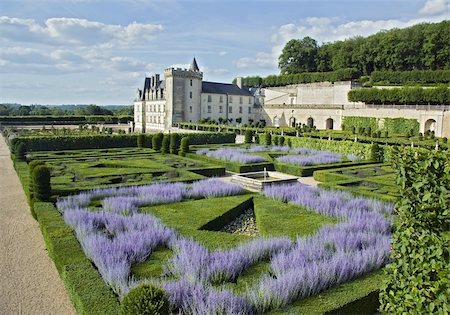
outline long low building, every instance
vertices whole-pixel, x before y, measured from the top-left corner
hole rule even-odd
[[[293,126],[304,124],[321,129],[342,129],[343,117],[377,117],[380,125],[384,118],[404,118],[417,120],[422,133],[431,130],[439,137],[450,137],[450,105],[374,105],[348,101],[347,94],[352,89],[362,88],[359,84],[349,81],[300,84],[279,87],[257,88],[247,88],[242,85],[242,80],[238,77],[237,84],[233,84],[203,81],[203,75],[194,59],[189,69],[170,68],[165,70],[163,81],[158,74],[145,78],[143,89],[139,89],[134,104],[135,132],[149,132],[155,130],[167,130],[181,122],[198,122],[203,119],[208,119],[235,124],[263,121],[270,126]]]

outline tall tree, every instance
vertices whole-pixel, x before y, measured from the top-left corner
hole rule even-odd
[[[296,39],[290,40],[285,46],[279,58],[279,67],[282,74],[289,74],[305,72],[312,72],[317,70],[317,66],[316,62],[318,53],[318,46],[316,41],[310,37],[305,37],[300,40]]]

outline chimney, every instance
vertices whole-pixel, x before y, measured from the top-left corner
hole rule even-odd
[[[158,87],[160,79],[160,75],[159,74],[155,74],[155,87]]]
[[[239,88],[242,89],[242,85],[243,79],[242,77],[237,77],[236,79],[236,83]]]

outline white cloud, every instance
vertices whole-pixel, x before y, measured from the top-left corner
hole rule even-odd
[[[134,22],[127,25],[110,24],[106,24],[96,21],[90,21],[85,19],[69,18],[48,18],[43,25],[38,24],[34,19],[28,19],[12,18],[5,16],[0,16],[0,31],[4,40],[8,40],[12,42],[35,42],[43,44],[62,45],[70,44],[75,45],[90,46],[115,43],[124,44],[135,43],[139,41],[148,41],[153,39],[164,30],[162,24],[145,24]]]
[[[224,56],[228,54],[226,51],[220,51],[219,54],[219,56]]]
[[[380,31],[395,28],[405,28],[419,23],[428,22],[438,22],[449,17],[449,6],[450,0],[427,0],[420,12],[422,16],[417,18],[406,20],[395,19],[379,20],[368,20],[346,21],[336,17],[331,18],[325,17],[310,17],[303,20],[296,24],[292,23],[281,25],[271,37],[272,47],[271,52],[259,52],[253,57],[245,57],[238,59],[235,63],[238,68],[250,68],[254,67],[259,68],[276,68],[278,58],[284,46],[289,40],[302,38],[308,36],[313,38],[320,43],[337,41],[357,36],[368,36]]]
[[[420,11],[421,14],[428,15],[432,15],[445,14],[446,12],[447,16],[450,12],[450,1],[448,0],[427,0],[424,5],[422,9]]]

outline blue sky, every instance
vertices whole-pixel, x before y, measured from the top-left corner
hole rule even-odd
[[[16,102],[26,104],[78,104],[82,103],[107,104],[131,104],[137,88],[142,86],[146,74],[161,73],[168,67],[187,67],[194,55],[207,81],[230,82],[235,76],[258,75],[278,74],[277,59],[285,43],[290,39],[311,36],[319,42],[335,41],[358,35],[369,35],[384,29],[401,28],[422,22],[436,22],[450,18],[450,0],[350,0],[346,1],[328,0],[271,0],[226,1],[220,0],[0,0],[0,102]]]

